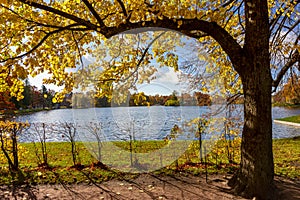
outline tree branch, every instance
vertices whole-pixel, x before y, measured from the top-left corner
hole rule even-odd
[[[122,82],[126,81],[138,71],[138,67],[139,68],[147,53],[149,49],[156,40],[160,38],[160,37],[166,33],[167,32],[163,32],[160,34],[151,41],[147,46],[138,62],[134,71],[124,79],[120,81],[124,81]]]
[[[291,58],[280,71],[277,76],[275,80],[273,80],[272,85],[274,88],[273,92],[274,90],[275,92],[280,82],[285,74],[288,70],[289,69],[297,62],[300,62],[300,55],[297,49],[293,54]]]
[[[46,24],[38,22],[25,18],[18,13],[13,10],[10,8],[3,5],[0,5],[3,8],[9,11],[14,14],[21,19],[22,19],[30,23],[31,23],[41,26],[53,28],[61,28],[61,26],[52,25],[50,24]]]
[[[87,7],[96,19],[101,27],[105,27],[105,25],[103,21],[98,14],[94,8],[92,4],[90,4],[88,0],[82,0]]]
[[[275,28],[275,26],[276,22],[280,19],[288,7],[284,7],[284,8],[283,10],[279,10],[279,12],[276,16],[275,18],[271,19],[269,25],[270,23],[271,31]],[[299,0],[297,1],[292,0],[288,3],[294,4],[295,8],[300,2]],[[283,5],[287,2],[283,3],[278,7],[281,8],[284,6]],[[295,4],[293,3],[294,1],[295,3]]]
[[[79,46],[78,42],[75,36],[73,30],[71,33],[74,41],[79,55],[80,61],[82,67],[83,69],[84,64],[83,63],[82,56]],[[84,37],[83,35],[82,38]]]
[[[294,28],[298,27],[298,26],[300,23],[300,19],[294,23],[291,27],[284,27],[288,29],[288,31],[286,31],[286,33],[281,37],[281,41],[283,41],[288,35],[291,31],[293,31]]]
[[[122,11],[125,17],[127,18],[128,16],[124,3],[123,4],[122,0],[117,0],[117,1],[120,5],[122,9]]]
[[[227,98],[226,105],[228,106],[235,102],[237,99],[243,95],[243,93],[239,92],[235,94],[234,95]]]
[[[32,49],[27,52],[22,54],[15,57],[8,58],[3,60],[0,60],[0,63],[7,62],[5,61],[19,59],[30,54],[36,50],[38,48],[52,35],[58,33],[62,31],[67,30],[71,27],[75,25],[76,24],[72,24],[65,27],[62,27],[56,30],[49,32],[39,41],[37,45],[35,45]]]
[[[190,32],[197,30],[206,33],[211,36],[220,44],[223,49],[229,56],[234,66],[238,73],[242,72],[244,68],[239,65],[242,63],[247,63],[245,62],[241,62],[242,59],[246,59],[243,48],[239,45],[237,41],[225,30],[221,27],[215,22],[209,22],[204,20],[192,19],[177,19],[183,22],[181,26],[178,26],[177,20],[170,19],[165,17],[162,19],[157,19],[156,22],[150,21],[131,23],[127,21],[127,23],[121,24],[117,27],[104,27],[98,26],[88,21],[71,14],[62,11],[49,6],[34,2],[26,0],[18,0],[18,1],[30,6],[52,13],[56,14],[65,18],[70,19],[90,29],[98,32],[108,38],[112,36],[128,30],[145,27],[155,27],[166,28],[183,33],[191,37],[198,38],[198,35],[194,35]],[[144,33],[145,32],[150,29],[145,29]],[[232,3],[232,0],[227,1]],[[88,2],[85,0],[86,4]]]
[[[17,0],[20,2],[33,7],[36,8],[52,13],[72,20],[80,24],[90,28],[90,29],[97,30],[98,26],[88,21],[71,14],[65,12],[48,6],[46,5],[41,4],[34,2],[26,0]]]
[[[188,36],[195,38],[200,37],[196,34],[191,33],[197,30],[206,33],[211,36],[220,44],[223,49],[229,56],[234,66],[238,73],[243,72],[243,67],[240,66],[242,59],[246,59],[246,56],[244,54],[244,50],[230,34],[216,23],[214,22],[209,22],[204,20],[192,19],[177,19],[182,21],[182,25],[179,27],[177,21],[174,22],[173,19],[169,19],[165,17],[162,19],[157,19],[156,22],[150,21],[132,23],[120,24],[117,28],[113,27],[109,27],[105,30],[100,30],[100,33],[104,35],[105,37],[109,38],[119,33],[139,28],[146,27],[150,28],[139,29],[138,32],[156,31],[165,28],[180,32]]]

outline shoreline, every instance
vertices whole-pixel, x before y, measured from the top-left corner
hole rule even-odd
[[[274,123],[279,123],[287,125],[300,127],[300,123],[290,122],[280,120],[276,119],[272,121],[276,122]]]
[[[300,105],[298,104],[299,105],[295,104],[286,104],[272,103],[272,107],[281,107],[289,109],[300,109]]]
[[[277,140],[296,140],[300,139],[300,135],[298,136],[296,136],[284,138],[272,138],[272,141]],[[162,139],[158,140],[138,140],[134,142],[141,143],[154,142],[165,143],[166,141]],[[118,143],[128,143],[131,141],[127,140],[129,141],[119,140],[115,140],[117,141],[102,141],[102,143],[114,143],[114,145]],[[67,141],[48,141],[44,142],[48,144],[58,143],[57,144],[61,143],[65,143],[66,144],[71,142],[69,141],[65,140]],[[30,142],[28,141],[18,141],[18,144],[30,144],[34,142],[32,141]],[[187,141],[192,142],[196,142],[199,140],[174,140],[173,142],[183,141],[185,142]],[[90,143],[94,143],[90,141],[75,141],[75,143],[83,143],[81,144]],[[40,143],[40,141],[34,141],[36,143]],[[204,143],[207,140],[203,140]],[[96,142],[95,140],[94,142]]]

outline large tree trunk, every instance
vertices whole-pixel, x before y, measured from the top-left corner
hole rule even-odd
[[[262,2],[259,0],[245,0],[246,26],[246,32],[244,48],[246,58],[243,64],[245,70],[240,73],[242,79],[245,102],[244,105],[244,127],[242,136],[241,155],[241,164],[238,172],[229,183],[237,193],[247,197],[257,197],[257,199],[273,199],[274,192],[273,187],[274,169],[272,147],[272,125],[271,102],[271,98],[272,80],[270,68],[269,41],[269,34],[268,11],[267,2]]]
[[[252,73],[246,80],[243,80],[245,101],[244,108],[245,112],[244,113],[245,120],[242,138],[241,153],[241,165],[239,170],[230,182],[230,185],[234,187],[235,192],[242,195],[250,198],[255,196],[259,199],[273,199],[273,182],[274,172],[272,148],[272,129],[271,106],[271,79],[270,75],[263,76],[265,74],[261,70]]]

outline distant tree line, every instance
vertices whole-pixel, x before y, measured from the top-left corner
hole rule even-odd
[[[44,85],[39,89],[35,86],[30,85],[29,81],[25,79],[24,87],[22,93],[23,97],[22,99],[18,101],[15,97],[11,97],[11,96],[8,91],[0,91],[0,119],[4,116],[8,115],[9,116],[13,116],[15,110],[38,109],[49,109],[58,108],[59,106],[64,104],[65,103],[63,102],[58,104],[53,103],[52,100],[56,92],[53,90],[47,89]]]
[[[176,106],[180,106],[178,105],[187,106],[208,106],[212,103],[210,95],[201,93],[202,92],[194,92],[192,95],[188,93],[182,93],[180,96],[177,91],[173,91],[173,93],[169,95],[161,95],[157,94],[153,95],[147,95],[143,92],[136,93],[132,94],[128,97],[128,101],[120,105],[121,106],[151,106],[155,105]],[[103,98],[96,98],[95,101],[95,106],[98,107],[108,107],[112,106],[110,100],[106,97],[101,97]],[[86,97],[82,96],[82,100]],[[81,96],[81,95],[76,94],[76,95]]]
[[[22,95],[23,93],[24,98],[19,101],[14,97],[13,96],[10,100],[14,105],[16,109],[24,109],[51,108],[55,105],[52,101],[53,96],[55,95],[55,91],[53,90],[47,89],[46,86],[42,85],[43,86],[39,89],[35,86],[30,85],[29,81],[25,79],[24,89]]]
[[[282,89],[277,92],[273,97],[273,102],[278,103],[298,104],[300,104],[300,75],[293,74],[288,80],[287,83],[283,85]]]
[[[177,91],[173,91],[173,93],[169,95],[161,95],[157,94],[153,95],[147,95],[143,92],[135,93],[129,95],[126,101],[117,106],[150,106],[156,105],[175,106],[180,106],[178,105],[187,106],[208,106],[212,103],[210,95],[199,92],[195,92],[192,94],[184,93],[180,95]],[[64,100],[60,105],[63,105],[67,107],[81,108],[94,107],[92,106],[101,107],[111,107],[112,105],[111,99],[106,97],[96,98],[93,97],[93,94],[89,93],[83,94],[85,93],[71,93],[66,96]]]
[[[58,103],[53,103],[52,100],[56,92],[53,90],[47,89],[44,85],[39,89],[35,86],[30,85],[29,81],[25,79],[24,89],[22,93],[24,98],[19,101],[14,97],[11,98],[8,92],[0,92],[0,114],[3,114],[5,112],[10,112],[14,110],[27,109],[51,109],[64,107],[65,108],[69,108],[73,107],[77,108],[98,107],[111,107],[111,100],[106,97],[96,98],[92,97],[91,93],[72,93],[67,94],[62,102]],[[211,105],[212,101],[210,95],[199,92],[194,92],[193,94],[185,93],[180,94],[176,91],[173,91],[173,93],[169,95],[161,95],[157,94],[153,95],[147,95],[143,92],[135,93],[129,95],[128,100],[119,106],[151,106],[155,105],[176,106],[206,106]]]

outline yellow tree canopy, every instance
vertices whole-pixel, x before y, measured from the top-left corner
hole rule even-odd
[[[30,75],[34,76],[43,72],[49,73],[51,77],[44,82],[64,86],[64,91],[54,97],[56,101],[62,100],[63,94],[72,90],[73,86],[77,87],[77,73],[74,78],[68,68],[75,68],[81,65],[83,56],[91,54],[93,50],[107,39],[127,31],[132,34],[138,31],[147,32],[147,28],[164,28],[172,30],[198,40],[202,49],[209,54],[214,63],[214,70],[227,88],[229,93],[239,92],[241,87],[235,87],[242,81],[245,100],[244,105],[244,117],[245,121],[242,137],[240,169],[231,181],[237,193],[247,194],[248,198],[273,199],[273,188],[274,166],[272,148],[271,87],[276,88],[288,71],[295,67],[300,60],[299,51],[299,0],[202,0],[102,0],[0,0],[0,61],[1,65],[0,82],[0,92],[7,91],[18,99],[22,98],[23,80]],[[166,53],[161,57],[163,47],[153,44],[150,54],[147,50],[147,46],[139,49],[143,52],[132,51],[130,47],[125,49],[128,54],[116,59],[117,65],[105,65],[103,71],[94,70],[94,74],[99,73],[99,81],[104,82],[98,89],[100,93],[107,92],[121,80],[125,82],[131,78],[143,74],[151,75],[151,69],[148,73],[133,66],[142,66],[152,54],[161,62],[171,66],[176,70],[178,57],[174,54]],[[82,80],[83,87],[89,87],[89,80]],[[84,69],[78,73],[88,73]],[[143,62],[142,57],[148,57]],[[122,61],[127,62],[125,66]]]
[[[1,67],[0,80],[0,92],[10,91],[10,95],[21,99],[23,90],[23,80],[29,76],[33,76],[45,72],[52,75],[44,80],[44,84],[51,83],[65,87],[60,95],[55,96],[56,101],[62,100],[64,94],[71,91],[73,87],[77,85],[72,74],[68,68],[75,68],[81,65],[83,56],[90,54],[101,45],[115,45],[105,39],[128,30],[145,27],[158,27],[167,28],[197,39],[202,44],[201,48],[209,54],[214,63],[215,68],[229,92],[234,93],[241,91],[240,82],[237,73],[243,71],[238,66],[240,53],[247,41],[245,37],[245,26],[247,19],[254,19],[256,13],[245,14],[245,8],[251,10],[252,5],[250,1],[233,0],[223,1],[219,0],[205,1],[190,0],[166,1],[147,0],[143,1],[137,0],[117,0],[113,1],[81,0],[64,0],[60,1],[50,0],[0,0],[0,7],[1,18],[0,23],[0,63]],[[277,87],[283,76],[299,59],[299,1],[268,0],[269,11],[271,56],[274,82],[272,86]],[[135,56],[136,52],[133,47],[125,49],[126,45],[120,44],[124,46],[125,56],[119,59],[120,65],[112,67],[108,64],[104,67],[105,71],[98,75],[102,81],[100,91],[106,91],[124,75],[134,73],[139,61]],[[150,55],[159,58],[165,51],[160,45],[154,44],[143,64],[149,63]],[[176,68],[176,57],[169,56],[157,60],[164,62],[170,58],[167,63]],[[148,74],[154,73],[153,68],[149,68]],[[139,52],[139,56],[142,57],[143,52]],[[80,73],[88,73],[81,69]],[[146,32],[146,28],[141,32]]]

